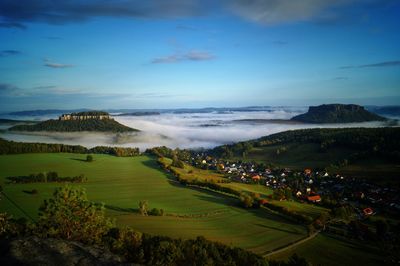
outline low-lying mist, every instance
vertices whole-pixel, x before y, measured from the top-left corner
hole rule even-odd
[[[28,142],[60,143],[81,145],[89,148],[102,145],[111,146],[138,147],[142,150],[151,147],[164,145],[173,148],[211,148],[219,145],[258,138],[267,135],[288,130],[321,127],[376,127],[387,126],[387,122],[375,122],[340,124],[329,124],[323,125],[292,123],[283,119],[289,119],[301,111],[278,109],[274,111],[213,113],[197,113],[185,114],[163,113],[159,115],[139,116],[115,116],[114,119],[124,125],[141,130],[140,132],[130,133],[104,133],[82,132],[67,133],[45,132],[35,132],[21,133],[4,131],[0,137],[10,140]],[[282,119],[270,121],[270,119]]]

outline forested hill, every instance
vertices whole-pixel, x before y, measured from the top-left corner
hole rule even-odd
[[[308,123],[349,123],[356,122],[379,121],[383,121],[387,119],[376,114],[370,112],[366,110],[362,106],[351,104],[346,105],[344,104],[326,104],[328,105],[313,106],[309,107],[308,112],[294,117],[290,120]]]
[[[10,128],[9,130],[14,131],[38,131],[61,132],[77,132],[81,131],[104,132],[134,132],[139,130],[131,128],[121,124],[116,121],[112,119],[89,119],[85,120],[49,120],[33,125],[17,125]]]
[[[398,161],[400,160],[400,142],[398,136],[400,136],[400,127],[388,127],[384,128],[322,128],[294,130],[287,131],[263,137],[259,139],[228,145],[219,146],[213,149],[212,153],[219,156],[227,158],[234,156],[240,156],[246,154],[254,148],[258,148],[275,145],[298,144],[312,143],[318,145],[321,152],[329,150],[330,148],[341,147],[352,149],[360,156],[367,157],[376,155],[385,158]],[[343,154],[344,157],[350,154]]]

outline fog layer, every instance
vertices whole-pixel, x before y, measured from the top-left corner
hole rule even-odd
[[[138,147],[142,150],[151,147],[164,145],[173,148],[211,148],[219,145],[258,138],[275,133],[293,129],[324,127],[373,127],[386,126],[386,122],[376,122],[341,124],[331,124],[321,125],[292,123],[278,120],[268,121],[272,119],[288,119],[305,111],[288,108],[276,108],[276,110],[251,112],[230,112],[194,113],[186,114],[164,113],[159,115],[141,116],[115,116],[114,119],[124,125],[141,130],[139,133],[125,133],[121,134],[84,132],[70,133],[38,132],[20,133],[4,131],[0,137],[10,140],[29,142],[76,144],[85,146],[89,148],[100,145],[113,146]]]

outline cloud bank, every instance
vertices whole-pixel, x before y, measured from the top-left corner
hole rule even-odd
[[[0,137],[12,140],[20,141],[77,144],[89,147],[101,145],[132,147],[138,147],[142,150],[151,147],[164,145],[173,148],[211,148],[219,145],[258,138],[267,135],[288,130],[318,127],[368,127],[385,126],[384,122],[377,122],[342,124],[319,125],[284,123],[280,122],[267,121],[264,119],[288,119],[293,116],[304,112],[307,108],[274,107],[267,111],[263,111],[195,113],[164,113],[160,115],[148,116],[119,116],[114,118],[119,122],[125,125],[142,130],[139,133],[119,134],[73,133],[32,133],[28,134],[8,133],[1,133]]]

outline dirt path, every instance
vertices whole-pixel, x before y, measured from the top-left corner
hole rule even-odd
[[[276,250],[275,250],[263,255],[263,257],[268,257],[272,255],[274,255],[278,253],[283,252],[295,247],[304,243],[316,237],[320,232],[319,230],[311,235],[296,242],[291,244],[288,246],[283,247]]]

